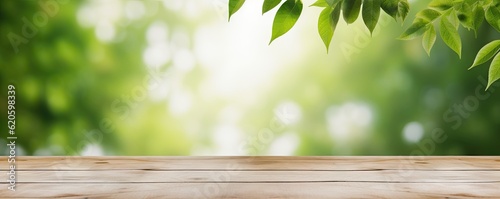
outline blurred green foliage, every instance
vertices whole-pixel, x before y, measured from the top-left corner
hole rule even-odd
[[[401,34],[401,25],[392,21],[374,31],[373,39],[367,39],[366,45],[359,46],[359,37],[368,37],[369,31],[358,29],[362,24],[346,27],[339,24],[328,56],[315,36],[302,35],[302,39],[290,44],[292,37],[285,37],[268,48],[281,45],[291,48],[295,45],[305,47],[300,52],[300,60],[286,66],[257,94],[249,90],[234,98],[217,97],[203,89],[212,73],[198,57],[193,57],[194,67],[182,73],[182,79],[176,82],[191,94],[190,99],[171,97],[159,100],[152,97],[168,86],[159,81],[157,90],[151,89],[152,72],[168,78],[176,63],[174,54],[182,50],[195,51],[198,32],[215,21],[230,26],[211,6],[218,2],[198,4],[193,1],[137,1],[145,8],[142,17],[132,19],[122,16],[109,19],[114,29],[112,41],[106,41],[109,31],[98,33],[99,25],[84,26],[81,21],[93,16],[123,8],[133,0],[118,0],[120,6],[99,12],[96,7],[90,7],[90,15],[78,16],[87,5],[99,4],[95,1],[57,1],[60,10],[42,26],[37,27],[37,33],[15,51],[7,34],[12,33],[23,36],[23,17],[32,22],[36,13],[45,12],[40,4],[55,1],[23,1],[7,0],[0,3],[0,32],[3,36],[1,40],[0,66],[1,86],[0,101],[1,123],[7,123],[7,84],[16,85],[16,131],[18,144],[27,155],[81,155],[89,145],[96,144],[108,155],[181,155],[218,154],[216,149],[233,135],[243,136],[243,142],[233,143],[234,154],[258,155],[272,154],[273,147],[281,149],[292,145],[291,154],[300,155],[408,155],[421,153],[425,155],[500,155],[500,104],[496,101],[500,87],[496,84],[485,93],[487,67],[480,67],[467,71],[479,49],[488,42],[500,36],[497,32],[483,25],[477,32],[461,31],[463,49],[461,61],[442,41],[437,41],[429,58],[418,41],[399,41],[395,39]],[[168,25],[166,36],[171,45],[165,53],[155,57],[161,65],[144,64],[147,49],[155,44],[148,41],[148,30],[159,22]],[[448,138],[442,143],[434,143],[435,149],[430,150],[428,143],[435,129],[441,129]],[[195,18],[185,9],[173,10],[164,4],[200,6]],[[284,103],[299,119],[280,118],[276,111]],[[214,47],[212,57],[218,61],[231,59]],[[413,4],[409,17],[416,16],[414,11],[425,6],[428,1],[419,1]],[[231,120],[236,128],[220,126],[221,117]],[[403,134],[406,126],[410,137],[418,137],[417,142],[408,141]],[[5,146],[7,134],[4,128],[0,143]],[[188,100],[191,108],[179,112]],[[230,19],[235,23],[242,19],[235,15]],[[234,43],[245,49],[248,43]],[[282,137],[285,144],[277,144]],[[386,14],[381,19],[390,20]],[[252,43],[254,38],[244,38]],[[214,25],[223,31],[225,27]],[[276,63],[286,60],[278,58]],[[176,96],[172,90],[168,95]]]

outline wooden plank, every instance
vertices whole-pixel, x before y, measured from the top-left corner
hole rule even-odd
[[[500,171],[422,171],[418,170],[410,173],[401,173],[396,170],[356,171],[167,171],[145,170],[118,170],[110,171],[101,170],[97,171],[19,171],[17,174],[18,182],[41,183],[46,182],[53,183],[57,182],[64,183],[116,183],[131,182],[154,183],[200,183],[223,182],[396,182],[431,183],[488,182],[496,182],[500,183]]]
[[[8,191],[6,179],[0,182],[5,188],[0,190],[0,198],[340,198],[442,198],[446,197],[457,198],[471,197],[500,198],[500,157],[452,157],[447,157],[17,157],[16,162],[16,192]],[[4,173],[8,166],[7,157],[0,157],[0,167]]]
[[[451,156],[396,156],[344,157],[340,156],[330,157],[325,156],[297,157],[275,157],[271,156],[259,157],[244,156],[234,157],[162,157],[69,157],[65,156],[53,157],[31,157],[21,156],[16,159],[17,167],[18,171],[29,170],[67,170],[71,171],[78,170],[109,170],[132,169],[171,170],[282,170],[384,170],[392,169],[397,170],[500,170],[500,156],[494,156],[459,157]],[[6,171],[8,167],[7,158],[5,155],[0,158],[0,170]]]
[[[326,183],[190,183],[186,184],[172,183],[138,183],[106,184],[70,184],[64,183],[38,184],[20,184],[15,194],[5,189],[0,190],[0,197],[5,198],[99,198],[465,198],[477,198],[498,198],[500,194],[500,183],[385,183],[375,183],[330,182]]]

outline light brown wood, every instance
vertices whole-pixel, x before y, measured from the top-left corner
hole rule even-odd
[[[400,175],[399,171],[395,170],[361,171],[168,171],[146,170],[116,170],[108,171],[100,170],[98,171],[21,171],[18,175],[18,182],[39,183],[48,182],[52,183],[59,182],[71,183],[75,182],[82,183],[115,183],[130,182],[153,183],[208,183],[220,181],[220,179],[231,182],[361,182],[365,181],[372,182],[400,182],[423,183],[429,183],[450,182],[454,183],[465,182],[496,182],[500,183],[500,171],[415,171],[406,174],[407,176]]]
[[[389,169],[406,170],[410,169],[435,170],[461,170],[496,169],[500,170],[500,157],[482,156],[388,156],[336,156],[332,157],[326,156],[292,156],[288,157],[280,156],[209,156],[192,157],[180,156],[159,157],[155,156],[145,157],[123,156],[88,157],[64,156],[38,157],[25,157],[21,156],[15,160],[18,165],[18,170],[104,170],[137,169],[176,170],[226,170],[230,169],[247,170],[366,170]],[[0,170],[7,170],[7,157],[0,155]]]
[[[0,198],[183,198],[364,198],[456,198],[473,197],[500,198],[500,157],[408,157],[404,156],[394,157],[380,157],[375,157],[16,157],[17,179],[15,193],[7,189],[7,175],[4,175],[5,180],[0,181],[4,186],[0,191]],[[6,156],[0,158],[0,171],[7,172],[8,164]]]

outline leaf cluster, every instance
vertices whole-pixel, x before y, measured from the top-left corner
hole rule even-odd
[[[491,27],[500,32],[500,0],[432,0],[425,9],[418,12],[413,22],[401,35],[398,39],[409,40],[422,36],[422,46],[429,56],[436,41],[438,31],[441,38],[447,46],[455,52],[461,59],[462,49],[462,44],[459,32],[460,27],[476,32],[485,20]],[[318,0],[310,6],[323,8],[318,17],[318,33],[328,51],[334,33],[341,16],[347,24],[353,23],[361,16],[366,27],[372,34],[377,24],[382,10],[397,21],[403,22],[409,13],[410,7],[408,0]],[[302,0],[264,0],[262,8],[262,15],[279,6],[274,18],[270,43],[290,30],[298,20],[303,8]],[[500,78],[500,40],[495,40],[486,45],[479,51],[471,68],[484,63],[493,58],[489,71],[488,87]],[[241,8],[246,0],[229,0],[229,18]]]
[[[435,25],[439,26],[439,34],[446,45],[461,57],[462,49],[461,38],[458,31],[461,26],[468,30],[473,30],[477,37],[477,32],[481,25],[486,21],[495,30],[500,31],[500,17],[499,0],[434,0],[429,3],[427,8],[418,12],[415,19],[412,24],[400,37],[400,39],[413,39],[422,35],[422,45],[426,52],[430,55],[431,50],[436,40],[437,35]],[[500,78],[500,54],[498,54],[500,47],[500,40],[495,40],[484,46],[478,53],[473,64],[469,69],[473,68],[488,61],[493,58],[489,71],[488,87]]]

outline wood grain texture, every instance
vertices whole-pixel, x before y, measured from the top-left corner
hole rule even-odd
[[[500,198],[500,157],[458,157],[454,156],[436,157],[412,157],[402,156],[380,157],[277,157],[268,156],[264,157],[20,157],[16,158],[17,176],[16,192],[7,190],[7,175],[3,175],[5,179],[0,182],[5,188],[0,190],[0,198],[423,198],[464,198],[471,197]],[[7,173],[8,167],[7,157],[0,157],[0,170]]]

